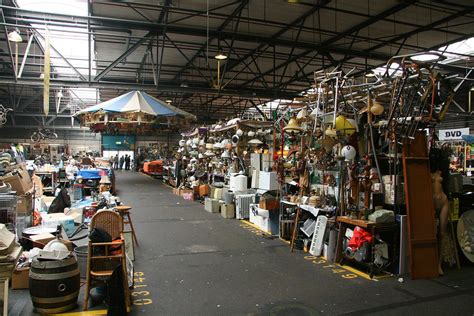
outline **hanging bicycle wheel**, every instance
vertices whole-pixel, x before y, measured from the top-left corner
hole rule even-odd
[[[34,142],[39,142],[41,138],[38,132],[34,132],[31,136],[30,139]]]

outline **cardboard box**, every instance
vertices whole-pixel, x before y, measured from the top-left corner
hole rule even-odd
[[[220,205],[219,200],[207,198],[205,200],[204,206],[205,204],[205,209],[207,212],[214,213],[219,213],[220,211]]]
[[[235,218],[235,204],[222,204],[221,207],[221,216],[224,218]]]
[[[262,196],[259,201],[259,208],[267,210],[275,210],[279,209],[279,200],[275,198],[271,197],[264,197]]]
[[[29,287],[29,273],[30,269],[29,267],[25,267],[23,268],[15,268],[12,275],[12,289],[28,289]]]
[[[266,190],[277,190],[279,189],[279,185],[277,179],[277,173],[275,172],[265,172],[263,171],[259,173],[259,179],[258,188]]]
[[[22,169],[22,168],[17,169],[17,170],[2,177],[0,177],[0,181],[11,184],[12,190],[16,191],[17,195],[22,195],[26,193],[32,189],[33,188],[33,184],[29,175],[27,171]]]
[[[33,243],[33,247],[37,247],[42,249],[48,242],[56,238],[55,236],[49,233],[43,233],[45,234],[34,235],[30,237]]]
[[[33,196],[29,194],[25,194],[18,197],[17,200],[16,212],[19,213],[31,214],[33,210]]]

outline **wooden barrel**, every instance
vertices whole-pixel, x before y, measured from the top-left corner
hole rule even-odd
[[[29,275],[29,290],[33,305],[38,313],[44,314],[53,313],[60,313],[76,308],[80,287],[80,274],[75,256],[72,256],[66,259],[55,261],[42,261],[34,259],[32,263]]]

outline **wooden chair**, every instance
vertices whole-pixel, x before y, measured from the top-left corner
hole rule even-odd
[[[95,279],[106,279],[112,276],[114,270],[111,264],[115,262],[122,264],[123,274],[123,279],[127,311],[129,311],[131,306],[130,296],[127,277],[127,270],[125,246],[122,234],[123,225],[121,216],[115,212],[110,210],[105,210],[97,212],[92,218],[90,225],[91,230],[97,228],[104,230],[111,236],[113,242],[104,242],[94,243],[89,240],[88,245],[86,288],[84,304],[84,310],[88,309],[89,298],[92,281]],[[102,248],[105,250],[100,254],[94,254],[94,249]],[[109,254],[109,247],[114,246],[114,254]]]

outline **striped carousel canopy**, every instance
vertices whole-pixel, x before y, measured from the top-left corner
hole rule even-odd
[[[79,115],[89,113],[95,113],[101,111],[108,113],[144,113],[156,116],[177,116],[185,118],[189,118],[196,120],[195,116],[183,110],[179,109],[144,92],[135,90],[101,103],[89,107],[79,111],[74,115]]]

